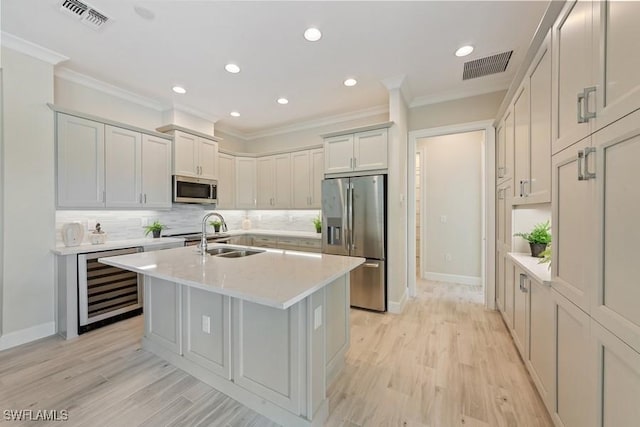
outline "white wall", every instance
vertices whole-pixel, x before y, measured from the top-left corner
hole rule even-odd
[[[551,209],[551,203],[546,204],[528,205],[514,207],[513,212],[513,219],[512,228],[513,234],[520,233],[527,233],[531,231],[536,224],[543,223],[547,221],[551,221],[552,214]],[[512,240],[512,247],[514,252],[530,253],[530,248],[528,242],[522,238],[511,236]]]
[[[395,123],[390,129],[389,136],[388,176],[387,227],[387,263],[388,293],[388,309],[393,312],[401,312],[407,297],[407,163],[407,139],[408,133],[407,126],[407,106],[400,89],[389,90],[389,119]]]
[[[482,159],[484,136],[484,131],[464,133],[418,139],[418,149],[421,153],[423,182],[422,190],[423,252],[424,276],[429,279],[442,280],[442,275],[461,276],[480,279],[482,271]],[[446,260],[446,254],[451,254],[451,261]],[[442,222],[442,216],[446,217],[446,223]]]
[[[242,153],[247,152],[247,146],[248,142],[244,139],[234,135],[232,135],[223,131],[216,130],[215,135],[224,139],[219,144],[220,149],[236,152]]]
[[[3,128],[4,152],[2,158],[4,173],[4,225],[3,254],[4,260],[3,283],[2,336],[0,340],[0,349],[9,345],[9,341],[14,342],[16,334],[34,339],[54,333],[54,257],[51,252],[54,242],[53,230],[55,213],[54,186],[54,129],[53,112],[45,105],[53,101],[53,69],[52,65],[3,47],[2,54],[4,87],[3,100],[4,123]]]
[[[425,129],[463,123],[467,123],[486,120],[493,120],[497,117],[497,112],[507,91],[500,91],[471,97],[459,99],[409,109],[409,131]]]

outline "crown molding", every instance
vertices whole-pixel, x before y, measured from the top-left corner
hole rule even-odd
[[[215,123],[219,120],[219,117],[214,115],[208,114],[200,110],[180,104],[173,104],[173,107],[168,110],[173,109],[199,118],[208,121]]]
[[[323,117],[294,124],[251,133],[245,133],[243,138],[246,140],[253,140],[266,137],[279,135],[293,132],[317,128],[323,126],[364,118],[376,115],[388,113],[389,109],[388,105],[381,105],[347,113]],[[223,128],[219,129],[223,132],[231,134]],[[239,135],[232,135],[239,137]]]
[[[406,75],[402,74],[397,76],[392,77],[381,80],[381,83],[386,87],[388,91],[399,90],[402,95],[404,99],[405,103],[409,104],[413,98],[410,90],[408,85]]]
[[[506,81],[488,85],[484,85],[476,89],[443,92],[438,94],[434,94],[425,96],[417,97],[409,104],[409,108],[415,108],[444,102],[453,100],[466,98],[500,91],[504,91],[508,89],[511,81]]]
[[[247,135],[235,129],[228,127],[223,124],[220,124],[216,123],[214,128],[215,132],[216,133],[220,132],[233,137],[246,141],[247,139]]]
[[[159,111],[164,111],[167,107],[161,103],[155,100],[118,87],[116,86],[64,67],[55,68],[54,74],[56,77],[94,89],[102,92],[136,104]]]
[[[55,66],[61,62],[69,60],[69,57],[26,40],[9,33],[2,31],[0,34],[1,45],[5,47],[19,52],[51,64]]]

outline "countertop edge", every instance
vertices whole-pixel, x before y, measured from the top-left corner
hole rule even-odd
[[[95,244],[86,243],[76,246],[57,246],[50,251],[56,255],[62,255],[62,256],[113,250],[131,247],[147,247],[160,246],[165,244],[180,243],[184,244],[184,239],[178,238],[163,237],[161,238],[145,238],[109,241],[103,244]]]
[[[551,278],[551,274],[548,268],[548,264],[540,264],[539,262],[540,258],[536,258],[532,257],[528,254],[522,253],[508,253],[509,258],[523,269],[537,282],[550,287],[552,283]]]

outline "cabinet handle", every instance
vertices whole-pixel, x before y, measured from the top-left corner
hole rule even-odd
[[[504,169],[506,168],[502,167],[498,167],[498,178],[503,178],[504,176]]]
[[[353,165],[354,169],[357,168],[357,158],[354,158],[354,167]]]
[[[142,193],[140,193],[139,198],[139,203],[142,204],[143,202],[143,198]]]
[[[590,154],[595,153],[596,149],[593,147],[588,147],[584,149],[584,167],[583,180],[588,180],[597,178],[596,177],[596,173],[594,172],[590,172],[589,169],[589,163],[588,159]]]
[[[582,171],[583,171],[583,165],[582,167],[583,162],[584,152],[583,150],[579,150],[578,153],[577,161],[578,173],[578,180],[581,181],[585,180],[585,178]]]
[[[353,158],[350,158],[350,168],[353,169]]]
[[[148,203],[147,202],[147,196],[145,192],[144,197],[144,204]]]
[[[524,197],[524,180],[520,180],[520,197]]]
[[[105,202],[106,202],[106,190],[103,190],[102,195],[102,200],[100,201]]]
[[[584,114],[583,116],[585,120],[585,122],[587,122],[591,119],[596,117],[596,113],[595,111],[591,112],[589,109],[589,104],[590,94],[594,93],[596,92],[596,88],[597,87],[593,86],[584,89]]]
[[[577,94],[577,123],[583,123],[587,122],[587,121],[584,116],[582,111],[583,109],[583,102],[585,97],[584,92],[582,92]]]
[[[528,289],[527,289],[525,284],[524,283],[526,279],[527,276],[524,274],[520,273],[519,278],[519,285],[521,292],[526,293],[528,292]]]

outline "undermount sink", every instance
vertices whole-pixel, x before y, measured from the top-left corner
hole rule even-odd
[[[244,257],[257,254],[264,252],[265,251],[253,250],[235,250],[237,251],[233,251],[222,253],[220,255],[216,255],[219,257],[230,258],[237,258]]]
[[[219,247],[215,247],[207,250],[206,252],[212,256],[228,258],[238,258],[253,255],[260,253],[265,251],[257,250],[248,250],[239,248]]]

